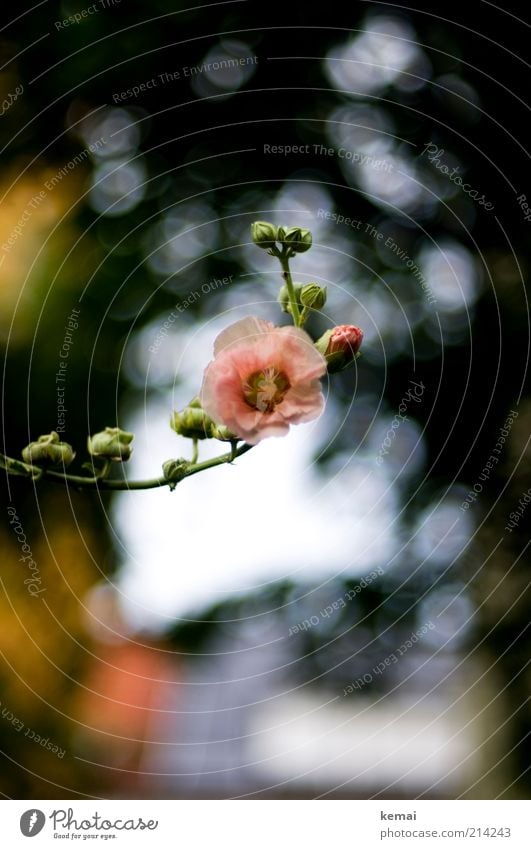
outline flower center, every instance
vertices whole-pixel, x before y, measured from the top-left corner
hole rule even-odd
[[[277,405],[281,403],[286,393],[290,387],[289,381],[285,373],[272,366],[250,375],[243,385],[243,392],[246,403],[261,412],[268,413],[273,411]]]

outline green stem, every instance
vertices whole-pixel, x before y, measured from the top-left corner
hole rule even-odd
[[[199,448],[199,444],[197,439],[193,439],[193,450],[191,462],[192,464],[196,464],[198,459]]]
[[[0,455],[1,464],[9,475],[9,464],[15,463],[18,470],[16,474],[23,477],[22,466],[27,473],[27,477],[37,480],[47,479],[53,481],[61,481],[79,489],[116,491],[143,490],[158,488],[165,486],[175,486],[175,483],[162,476],[150,479],[131,481],[124,479],[111,479],[73,475],[33,466],[16,461],[4,456]],[[244,443],[240,447],[225,454],[199,463],[193,462],[184,470],[183,477],[188,477],[222,464],[232,462],[235,458],[243,455],[254,446]]]
[[[253,446],[245,443],[236,450],[209,460],[204,461],[191,466],[189,468],[185,473],[185,477],[187,477],[225,463],[231,463],[234,459],[243,455],[253,448]]]
[[[94,457],[92,461],[93,480],[100,480],[106,478],[110,472],[112,467],[112,461],[107,459],[102,460],[99,468],[94,464]]]
[[[301,327],[301,316],[297,302],[295,291],[289,265],[289,258],[284,254],[279,257],[282,269],[284,279],[288,293],[293,320],[296,327]]]

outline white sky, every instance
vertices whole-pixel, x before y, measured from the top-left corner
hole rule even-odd
[[[118,494],[114,506],[114,527],[124,548],[121,556],[125,567],[118,580],[125,610],[136,626],[165,626],[178,615],[193,615],[210,603],[285,577],[317,581],[337,573],[354,574],[365,573],[386,560],[396,548],[395,498],[384,470],[358,456],[330,480],[316,473],[311,464],[311,456],[318,442],[314,429],[325,426],[321,423],[296,426],[286,438],[266,440],[231,466],[223,466],[184,480],[172,494],[166,489]],[[163,460],[185,454],[191,443],[176,436],[169,428],[169,406],[161,404],[131,423],[135,436],[135,453],[127,471],[130,477],[149,477],[158,474]],[[202,457],[225,451],[222,442],[201,443]]]

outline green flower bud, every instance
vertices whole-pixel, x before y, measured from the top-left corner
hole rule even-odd
[[[310,283],[303,286],[300,293],[300,300],[303,306],[309,308],[316,310],[320,310],[325,305],[327,297],[327,291],[326,287],[321,287],[316,283]]]
[[[272,223],[261,221],[252,222],[251,228],[252,240],[257,246],[263,249],[270,249],[274,246],[277,239],[277,229]]]
[[[286,313],[291,314],[291,309],[289,296],[287,286],[284,284],[281,288],[278,297],[278,302],[280,303],[282,310]],[[303,287],[302,284],[294,283],[294,290],[296,298],[297,303],[300,309],[302,305],[300,297],[301,291]]]
[[[361,329],[355,326],[347,325],[341,325],[328,330],[315,342],[315,346],[325,357],[327,361],[327,369],[329,373],[333,373],[341,371],[351,365],[359,356],[358,352],[363,339],[363,333]]]
[[[312,235],[310,231],[306,229],[296,227],[292,227],[285,230],[283,234],[282,242],[290,248],[296,253],[301,253],[310,249],[312,245]]]
[[[22,450],[23,461],[31,465],[42,466],[47,466],[60,464],[69,465],[75,457],[75,453],[70,445],[65,442],[61,442],[58,433],[53,431],[49,434],[40,436],[36,442],[32,442]]]
[[[288,313],[289,298],[287,286],[283,285],[280,290],[277,300],[281,307],[283,312]]]
[[[87,442],[88,451],[91,456],[97,457],[118,462],[127,460],[130,458],[132,451],[131,443],[135,437],[132,433],[126,432],[117,427],[106,427],[104,431],[89,436]]]
[[[171,416],[170,421],[171,428],[178,434],[191,439],[206,439],[211,438],[214,423],[212,419],[208,417],[202,408],[199,399],[195,398],[181,411],[174,411]]]
[[[170,488],[173,490],[178,483],[186,476],[186,472],[190,464],[183,457],[178,459],[170,459],[164,462],[162,466],[164,478],[171,482]]]
[[[213,424],[211,431],[211,437],[221,441],[234,441],[238,439],[236,435],[229,430],[229,428],[224,425],[219,425]]]

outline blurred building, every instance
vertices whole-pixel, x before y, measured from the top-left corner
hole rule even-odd
[[[488,729],[495,718],[487,707],[493,695],[481,673],[480,658],[468,659],[465,652],[444,646],[438,629],[416,629],[420,636],[411,642],[409,626],[393,634],[393,642],[377,636],[368,652],[366,627],[345,629],[345,621],[324,633],[321,623],[290,635],[286,609],[260,616],[255,597],[205,613],[205,620],[211,623],[196,652],[179,646],[178,627],[173,643],[144,644],[131,641],[106,648],[94,665],[83,702],[85,721],[83,755],[93,764],[95,781],[110,779],[114,795],[165,798],[369,798],[454,798],[461,795],[475,799],[496,786],[496,775],[486,785],[482,777],[492,756]],[[190,635],[181,628],[184,644]]]

